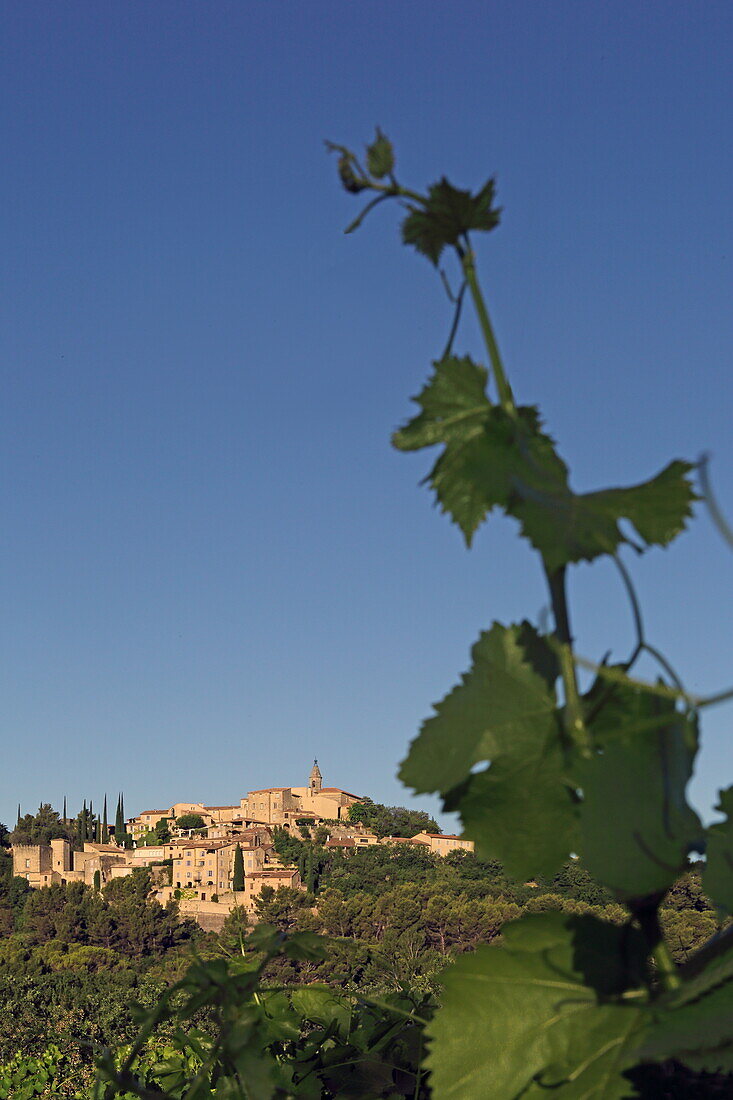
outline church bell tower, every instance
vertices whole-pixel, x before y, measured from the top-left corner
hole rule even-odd
[[[318,764],[317,759],[314,759],[314,763],[309,776],[309,788],[311,793],[315,794],[320,792],[322,787],[322,776]]]

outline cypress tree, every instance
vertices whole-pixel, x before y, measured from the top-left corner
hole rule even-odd
[[[89,839],[88,834],[88,812],[86,803],[86,799],[83,803],[82,820],[82,840],[85,841]]]
[[[122,813],[121,796],[118,796],[118,801],[116,810],[115,825],[115,840],[117,844],[121,846],[123,844],[124,824]]]
[[[90,799],[89,810],[89,829],[90,839],[96,843],[97,840],[96,824],[93,811],[93,803]]]
[[[83,852],[84,842],[84,819],[81,811],[80,810],[77,820],[77,845],[79,850]]]
[[[233,871],[232,888],[234,892],[244,891],[244,863],[241,848],[238,842],[235,850]]]
[[[101,837],[101,842],[106,845],[109,841],[109,833],[107,817],[107,803],[106,792],[104,798],[103,815]]]
[[[63,824],[66,825],[67,823],[67,807],[66,796],[64,796],[63,803]]]
[[[21,806],[19,802],[18,806],[17,819],[17,826],[20,826],[21,820]]]
[[[99,870],[95,870],[93,878],[93,883],[95,891],[99,892],[101,885],[101,874]]]
[[[121,792],[120,799],[120,814],[122,834],[122,844],[127,849],[131,849],[133,845],[132,835],[127,832],[124,808],[124,794]]]
[[[313,849],[311,845],[309,849],[308,854],[306,872],[306,887],[309,893],[315,893],[315,873],[314,864]]]

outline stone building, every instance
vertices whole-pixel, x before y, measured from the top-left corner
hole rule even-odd
[[[410,843],[425,846],[433,853],[442,856],[448,855],[450,852],[458,850],[472,853],[475,847],[474,842],[454,834],[444,834],[421,832],[410,838],[392,837],[386,837],[384,843]]]
[[[348,807],[362,801],[362,797],[335,787],[324,787],[318,762],[314,760],[307,785],[300,787],[274,787],[250,791],[240,802],[241,815],[287,828],[294,828],[298,819],[309,818],[315,825],[320,821],[348,820]]]
[[[65,839],[54,839],[48,844],[12,846],[13,874],[26,879],[31,887],[36,888],[70,882],[82,882],[91,886],[95,883],[95,872],[99,872],[101,886],[121,873],[129,874],[133,868],[128,852],[113,845],[108,845],[87,841],[82,851],[72,851],[69,841]]]
[[[236,847],[241,849],[246,880],[254,873],[263,869],[268,855],[272,850],[271,843],[264,843],[261,835],[256,831],[247,831],[236,836],[217,840],[206,839],[190,840],[177,847],[172,859],[172,886],[177,889],[195,890],[201,900],[211,900],[212,895],[217,895],[231,890]]]

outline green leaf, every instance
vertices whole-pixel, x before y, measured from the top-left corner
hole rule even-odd
[[[666,890],[684,870],[690,850],[700,844],[702,829],[698,816],[687,804],[685,794],[697,748],[697,733],[693,724],[675,710],[672,702],[640,690],[620,685],[591,727],[597,749],[591,758],[578,761],[576,775],[584,796],[580,809],[581,853],[585,867],[594,878],[615,892],[618,898],[631,903]],[[623,730],[656,718],[659,728],[626,734]]]
[[[720,912],[727,916],[733,915],[733,786],[719,793],[719,803],[716,808],[727,815],[727,819],[723,822],[713,824],[707,830],[706,853],[706,863],[703,875],[703,888],[708,897],[713,901]]]
[[[402,451],[443,444],[445,448],[427,478],[442,508],[461,529],[469,546],[476,529],[495,506],[520,520],[523,534],[543,556],[549,569],[615,552],[621,543],[628,542],[619,525],[624,519],[632,524],[644,544],[665,546],[684,529],[695,495],[689,479],[691,464],[675,460],[655,477],[637,486],[576,495],[569,487],[567,468],[543,430],[537,409],[525,405],[510,412],[492,404],[486,393],[487,371],[467,358],[450,356],[434,363],[434,373],[415,401],[422,411],[393,435],[393,444]]]
[[[692,466],[676,459],[651,480],[632,487],[606,490],[584,494],[576,494],[558,482],[555,489],[532,485],[518,486],[516,500],[510,510],[521,522],[522,532],[541,553],[549,569],[554,570],[570,562],[591,561],[600,555],[614,553],[620,544],[629,542],[620,529],[619,522],[626,519],[632,523],[644,544],[665,546],[684,529],[696,496],[688,476]]]
[[[525,881],[535,876],[552,877],[577,847],[577,808],[573,790],[567,779],[567,766],[557,738],[552,734],[544,743],[538,742],[529,753],[501,755],[488,770],[470,777],[458,798],[446,800],[445,809],[459,811],[465,836],[475,842],[477,855],[481,858],[499,860],[510,877],[518,881]]]
[[[426,480],[432,485],[442,510],[449,514],[462,531],[469,546],[477,528],[495,506],[511,512],[517,491],[533,485],[536,492],[550,492],[567,483],[567,470],[555,451],[552,440],[542,432],[538,412],[532,407],[521,407],[510,413],[491,403],[486,394],[487,371],[467,358],[450,356],[435,363],[433,376],[415,400],[422,411],[393,435],[393,444],[400,450],[412,450],[441,443],[446,445]]]
[[[556,913],[524,918],[505,927],[503,947],[480,947],[443,971],[441,1007],[426,1030],[431,1043],[428,1061],[434,1093],[442,1098],[490,1097],[494,1100],[510,1100],[546,1089],[563,1098],[580,1097],[614,1100],[629,1095],[629,1083],[620,1074],[637,1061],[636,1048],[644,1031],[647,1010],[645,1004],[599,1003],[599,997],[618,992],[639,981],[643,946],[634,930],[617,928],[594,918]]]
[[[488,379],[488,371],[467,357],[449,356],[433,363],[434,373],[419,395],[411,398],[423,411],[393,435],[393,445],[399,449],[409,451],[440,443],[464,443],[479,434],[492,406],[485,392]]]
[[[392,144],[378,127],[374,142],[367,147],[366,162],[369,173],[375,178],[380,179],[392,172],[395,164],[394,152]]]
[[[528,623],[507,628],[497,624],[481,635],[472,652],[473,664],[458,686],[435,708],[437,714],[425,722],[400,771],[401,780],[420,793],[437,791],[444,796],[446,809],[459,810],[468,836],[474,839],[481,853],[502,860],[508,873],[520,879],[554,873],[574,848],[576,809],[565,775],[554,689],[557,670],[555,653]],[[476,763],[492,761],[488,771],[470,775]]]
[[[521,753],[537,741],[539,727],[542,741],[555,729],[555,701],[551,683],[531,665],[522,639],[536,635],[529,623],[505,627],[496,622],[488,632],[483,632],[472,649],[472,668],[462,676],[461,681],[435,708],[436,714],[424,722],[420,734],[412,743],[408,756],[401,766],[400,779],[418,793],[439,792],[444,794],[465,780],[475,764],[492,759],[506,751]]]
[[[644,1058],[658,1060],[673,1058],[698,1071],[717,1072],[733,1072],[733,952],[730,935],[719,937],[724,949],[718,954],[716,940],[710,941],[699,954],[705,965],[699,967],[694,956],[686,970],[692,970],[692,976],[675,989],[656,1002],[653,1025],[645,1038],[641,1053]]]
[[[290,996],[293,1007],[300,1016],[307,1020],[328,1026],[334,1023],[344,1035],[348,1035],[352,1014],[352,1007],[349,1001],[345,998],[337,996],[331,988],[327,986],[313,985],[293,990]]]
[[[472,230],[490,231],[498,225],[501,211],[493,206],[495,183],[491,178],[474,196],[468,191],[456,189],[444,178],[429,188],[425,207],[410,206],[410,213],[403,222],[402,233],[404,243],[412,245],[437,265],[445,245],[456,245],[465,234]]]

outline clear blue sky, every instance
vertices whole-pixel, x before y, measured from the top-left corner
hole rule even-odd
[[[431,459],[392,453],[388,441],[445,340],[450,311],[430,264],[398,246],[396,211],[380,210],[356,237],[341,234],[357,205],[340,191],[322,140],[362,143],[379,123],[396,143],[400,177],[420,188],[444,172],[463,187],[496,173],[504,222],[481,246],[481,268],[507,366],[521,400],[540,403],[581,490],[640,480],[671,460],[711,451],[719,500],[733,515],[733,194],[733,9],[729,3],[453,2],[104,2],[72,4],[25,2],[1,5],[0,82],[2,251],[0,451],[1,717],[0,820],[67,795],[70,807],[124,790],[129,812],[188,798],[224,803],[259,785],[302,783],[316,754],[326,781],[391,803],[409,801],[394,772],[420,722],[467,665],[470,645],[490,621],[537,617],[546,599],[537,563],[509,521],[495,518],[469,551],[417,484]],[[701,510],[690,532],[669,550],[632,563],[652,640],[664,646],[693,690],[733,684],[733,559]],[[629,613],[610,567],[575,569],[571,586],[580,649],[593,656],[626,653],[632,639]],[[693,794],[704,814],[733,776],[731,709],[709,715]],[[473,325],[465,324],[456,349],[481,354]]]

